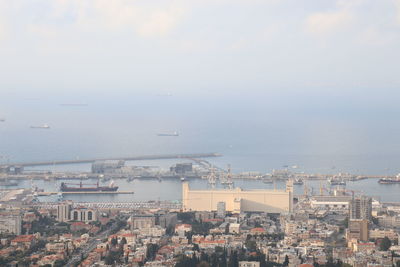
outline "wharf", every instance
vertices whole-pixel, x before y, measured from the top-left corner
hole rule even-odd
[[[134,194],[134,191],[95,191],[83,191],[81,192],[37,192],[37,195],[40,196],[47,196],[60,194],[65,195],[70,194],[68,195],[75,194]]]

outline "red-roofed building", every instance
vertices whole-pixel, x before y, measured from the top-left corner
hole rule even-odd
[[[54,266],[52,265],[56,262],[55,261],[64,259],[64,255],[62,254],[53,254],[51,255],[47,255],[42,258],[38,261],[38,264],[41,266],[49,264],[49,265]]]
[[[264,228],[258,227],[254,228],[253,227],[250,231],[251,234],[254,235],[265,234],[265,232],[266,232]]]
[[[17,247],[19,248],[28,249],[36,243],[36,237],[33,235],[19,235],[11,241],[11,246]]]
[[[35,213],[33,212],[27,212],[24,214],[23,221],[28,222],[32,222],[38,219]]]

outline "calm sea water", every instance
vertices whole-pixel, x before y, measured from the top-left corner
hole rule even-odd
[[[66,195],[63,199],[70,199],[76,201],[91,201],[114,202],[137,201],[162,200],[168,200],[170,201],[181,200],[181,182],[177,180],[167,179],[160,182],[154,179],[136,179],[130,182],[124,179],[116,179],[115,182],[123,191],[134,191],[134,194],[106,195]],[[366,194],[382,201],[389,202],[400,202],[400,185],[382,185],[377,183],[377,179],[368,179],[356,182],[348,182],[346,186],[347,190],[354,190],[358,193]],[[266,184],[258,180],[234,180],[235,187],[240,187],[244,189],[275,189],[273,188],[282,189],[286,186],[284,182],[277,182],[275,185],[271,184]],[[47,191],[58,191],[61,181],[46,181],[36,180],[33,184]],[[329,185],[322,181],[307,181],[308,188],[313,190],[314,194],[319,194],[321,185],[324,189],[324,194],[326,194],[326,189],[330,189]],[[207,181],[200,179],[194,179],[189,181],[190,187],[194,189],[204,189],[208,188]],[[19,186],[5,187],[0,188],[30,188],[32,182],[28,181],[21,181]],[[304,187],[301,185],[294,185],[295,194],[300,195],[304,193]],[[41,201],[57,201],[57,196],[41,197]],[[83,183],[96,183],[98,180],[87,180]],[[72,183],[75,181],[67,181]]]
[[[216,96],[211,94],[162,96],[153,93],[137,95],[133,94],[105,96],[97,95],[60,96],[54,95],[9,96],[0,99],[0,118],[5,118],[6,122],[0,122],[0,162],[14,162],[142,155],[146,154],[220,152],[224,157],[209,159],[213,163],[224,168],[230,163],[234,172],[255,171],[266,173],[284,166],[298,166],[296,171],[310,173],[331,173],[348,172],[358,174],[386,175],[400,173],[400,144],[397,137],[400,132],[396,111],[382,107],[378,109],[361,107],[356,102],[346,101],[333,102],[330,98],[320,98],[312,102],[300,95],[264,97],[241,95]],[[136,180],[131,183],[117,179],[117,184],[125,190],[135,190],[135,195],[101,196],[101,200],[108,201],[145,200],[154,199],[169,200],[180,199],[180,181],[150,181]],[[359,190],[387,201],[400,201],[398,185],[379,185],[372,179],[348,184],[348,188]],[[91,167],[85,164],[76,166],[44,167],[39,169],[88,171]],[[238,181],[236,185],[246,188],[268,188],[272,186],[252,181]],[[133,163],[139,165],[150,165],[168,167],[177,161],[147,161]],[[38,186],[50,190],[58,189],[58,185],[37,180]],[[179,131],[180,137],[159,137],[156,133]],[[76,200],[98,200],[99,196],[72,196]],[[206,181],[196,180],[191,182],[193,187],[206,188]],[[60,103],[88,103],[88,106],[75,107],[59,105]],[[52,129],[30,129],[31,125],[49,124]],[[19,186],[30,186],[27,181]],[[318,192],[318,181],[314,186]],[[296,187],[296,191],[302,191],[301,187]]]

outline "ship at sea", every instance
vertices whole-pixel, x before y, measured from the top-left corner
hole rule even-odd
[[[400,184],[400,174],[399,174],[394,178],[382,178],[378,180],[378,183],[383,184]]]
[[[119,187],[114,185],[114,183],[112,180],[109,186],[100,186],[98,181],[96,184],[84,184],[82,181],[78,184],[61,182],[60,191],[65,192],[113,192],[117,191]],[[71,185],[76,185],[74,186],[69,186]]]
[[[44,125],[36,126],[32,126],[29,128],[36,129],[50,129],[50,126],[47,124],[42,124]]]
[[[162,137],[171,136],[175,136],[175,137],[179,136],[179,133],[176,131],[172,133],[158,133],[157,136],[164,136]]]

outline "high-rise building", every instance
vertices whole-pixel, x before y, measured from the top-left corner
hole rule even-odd
[[[73,205],[72,201],[66,201],[62,203],[61,202],[58,206],[57,204],[57,221],[62,222],[66,222],[71,220],[71,217],[72,203]]]
[[[361,241],[368,241],[369,237],[368,224],[368,220],[364,219],[350,219],[349,222],[349,227],[348,227],[346,236],[348,241],[352,240],[350,239],[355,239]]]
[[[370,197],[362,196],[360,197],[351,199],[349,204],[349,219],[362,219],[371,220],[372,218],[372,214],[371,216],[372,210],[372,200]]]
[[[151,215],[132,215],[130,219],[131,229],[134,230],[132,229],[150,228],[155,226],[155,216]]]
[[[217,205],[217,217],[221,218],[225,218],[226,214],[226,206],[225,202],[218,202]]]

